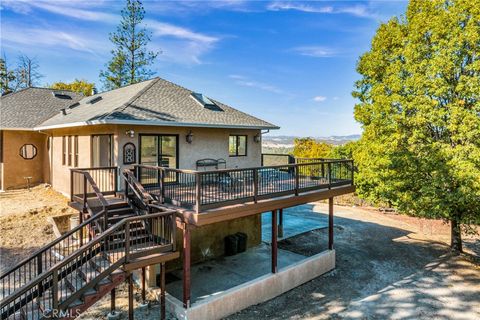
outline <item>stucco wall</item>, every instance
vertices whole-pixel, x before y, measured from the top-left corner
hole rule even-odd
[[[24,177],[32,177],[31,183],[36,184],[44,182],[49,182],[48,157],[47,142],[47,136],[41,133],[31,131],[9,130],[4,130],[3,137],[3,181],[2,186],[4,190],[25,187],[27,182]],[[37,154],[33,159],[27,160],[20,156],[20,148],[26,144],[31,144],[35,146],[37,150]]]
[[[261,243],[261,217],[258,213],[257,215],[250,216],[238,219],[221,222],[191,229],[191,264],[193,264],[212,259],[224,255],[225,250],[224,241],[225,237],[239,232],[243,232],[247,234],[248,239],[247,244],[247,248],[251,248]],[[159,266],[155,265],[154,267],[149,267],[148,274],[148,286],[156,286],[156,278],[160,271]],[[176,243],[177,249],[183,256],[183,231],[177,228],[177,239]],[[173,270],[182,268],[182,258],[167,263],[167,270]]]
[[[261,143],[254,142],[254,136],[260,132],[259,130],[224,129],[202,128],[191,128],[147,126],[101,125],[50,130],[49,133],[53,135],[52,165],[52,184],[54,188],[66,194],[70,192],[69,187],[70,167],[62,165],[62,135],[79,135],[79,167],[91,167],[91,135],[98,134],[112,134],[114,147],[114,166],[119,166],[121,170],[132,167],[129,165],[123,165],[123,146],[130,141],[136,146],[136,160],[139,161],[139,138],[141,134],[178,134],[179,162],[179,169],[195,169],[195,164],[197,160],[205,158],[222,158],[226,160],[228,168],[252,167],[261,165]],[[241,157],[229,157],[228,150],[229,134],[247,135],[247,156]],[[191,131],[193,135],[193,142],[190,144],[186,142],[186,135]],[[132,138],[125,134],[129,130],[134,130],[135,134]]]

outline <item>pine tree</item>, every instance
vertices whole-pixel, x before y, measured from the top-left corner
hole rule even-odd
[[[106,65],[107,70],[100,71],[100,77],[106,89],[112,89],[139,82],[147,79],[156,73],[149,68],[154,62],[159,52],[147,51],[147,45],[151,38],[151,34],[141,25],[146,13],[140,0],[127,0],[125,8],[121,12],[122,19],[115,32],[110,34],[110,40],[116,48],[111,51],[112,55],[112,59]]]
[[[16,78],[15,71],[10,69],[8,64],[6,55],[4,54],[2,58],[0,58],[0,87],[1,95],[4,95],[15,91],[16,89]]]

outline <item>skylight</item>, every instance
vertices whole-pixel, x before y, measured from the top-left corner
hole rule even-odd
[[[215,111],[223,111],[220,107],[207,97],[204,95],[200,93],[192,92],[192,97],[193,97],[201,104],[206,108]]]
[[[64,99],[72,100],[71,99],[73,98],[70,95],[64,94],[57,92],[52,92],[53,96],[57,98]]]
[[[100,96],[96,96],[98,97],[95,97],[91,99],[88,101],[87,102],[87,103],[92,104],[93,104],[103,99],[102,98],[101,96]]]

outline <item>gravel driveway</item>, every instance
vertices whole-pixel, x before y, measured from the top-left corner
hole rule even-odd
[[[335,270],[265,303],[251,307],[229,317],[228,319],[456,319],[480,319],[480,267],[467,260],[464,256],[453,256],[443,241],[448,241],[448,226],[442,226],[441,222],[434,222],[429,225],[423,220],[408,217],[388,215],[356,208],[335,207],[335,247],[337,255],[337,266]],[[309,233],[296,236],[285,245],[297,248],[298,252],[311,253],[318,249],[321,242],[325,242],[326,230],[316,230]],[[472,251],[478,252],[479,238],[466,239]],[[326,205],[320,204],[315,206],[315,211],[327,212]]]

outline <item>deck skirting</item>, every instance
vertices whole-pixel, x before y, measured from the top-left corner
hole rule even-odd
[[[179,319],[188,320],[220,319],[253,305],[264,302],[282,294],[327,272],[335,268],[335,250],[328,250],[281,269],[275,274],[270,273],[240,285],[234,287],[219,294],[193,304],[189,309],[183,308],[183,303],[179,300],[167,293],[167,309]]]

